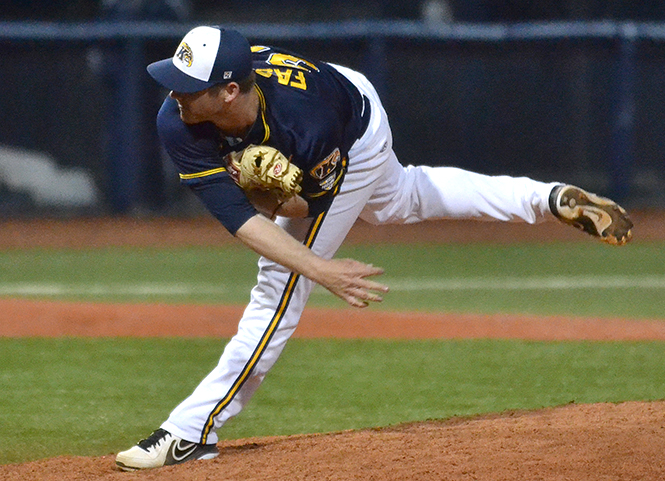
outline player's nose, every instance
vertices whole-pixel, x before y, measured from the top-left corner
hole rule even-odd
[[[193,94],[171,91],[169,94],[169,96],[176,100],[180,102],[189,99],[193,98]]]

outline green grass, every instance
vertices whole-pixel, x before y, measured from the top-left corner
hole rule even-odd
[[[636,243],[619,249],[590,241],[589,243],[570,243],[499,245],[480,244],[460,245],[382,246],[377,247],[357,246],[343,248],[338,256],[353,257],[385,268],[386,274],[379,279],[394,288],[377,309],[464,312],[554,314],[590,316],[614,316],[630,318],[665,318],[665,246],[661,243]],[[247,303],[249,290],[256,279],[256,255],[238,246],[219,248],[139,249],[117,248],[78,251],[68,250],[41,250],[0,252],[0,295],[69,299],[141,302],[160,301],[164,302]],[[449,283],[461,281],[497,284],[516,280],[526,287],[506,289],[490,286],[451,288]],[[312,295],[311,305],[341,307],[343,303],[319,287]],[[542,281],[557,281],[569,284],[564,288],[535,287]],[[617,287],[601,287],[618,278]],[[638,286],[645,279],[655,281]],[[593,283],[584,287],[585,280]]]
[[[652,400],[665,398],[665,343],[622,343],[487,341],[344,341],[293,339],[247,409],[219,432],[223,438],[320,432],[394,424],[409,421],[519,409],[531,409],[568,403],[617,402],[627,400]],[[224,341],[207,339],[0,339],[0,463],[12,463],[63,454],[100,455],[123,450],[158,426],[175,406],[218,361]]]
[[[348,249],[345,253],[386,268],[385,280],[388,284],[405,279],[418,280],[475,279],[500,283],[505,279],[532,279],[564,277],[571,280],[569,289],[517,289],[511,290],[491,289],[441,290],[435,289],[402,291],[388,297],[382,307],[388,309],[460,312],[550,314],[563,314],[589,316],[614,316],[630,318],[665,318],[665,282],[656,287],[644,288],[583,288],[576,285],[575,278],[598,279],[602,286],[602,279],[623,276],[637,279],[655,276],[665,281],[665,247],[662,243],[634,244],[621,249],[592,242],[575,244],[569,243],[497,245],[482,244],[417,246],[409,249],[356,247]]]
[[[402,422],[562,404],[665,399],[665,343],[616,343],[488,341],[347,341],[291,340],[286,351],[246,410],[219,433],[226,438],[328,431],[394,424]],[[225,340],[202,339],[0,339],[0,464],[65,454],[96,455],[118,452],[150,433],[217,362]],[[371,309],[606,316],[665,319],[665,246],[661,243],[636,243],[619,249],[591,242],[571,244],[482,245],[356,246],[344,248],[338,256],[357,258],[386,268],[382,280],[394,288],[384,303]],[[256,275],[256,255],[236,246],[220,248],[57,250],[0,251],[0,295],[93,301],[245,303]],[[341,307],[345,304],[321,289],[314,290],[311,305]]]

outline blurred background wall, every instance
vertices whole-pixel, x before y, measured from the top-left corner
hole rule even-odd
[[[157,141],[153,119],[166,93],[146,75],[145,64],[171,55],[181,36],[195,24],[222,24],[237,28],[255,42],[282,46],[313,58],[344,64],[365,72],[379,89],[392,123],[396,152],[404,164],[452,165],[490,174],[526,175],[541,180],[571,182],[619,199],[632,208],[661,208],[665,204],[663,168],[665,137],[665,1],[567,0],[556,2],[517,0],[356,0],[352,1],[294,0],[68,0],[6,0],[0,13],[0,111],[0,213],[1,217],[103,215],[197,215],[201,209],[184,188]]]

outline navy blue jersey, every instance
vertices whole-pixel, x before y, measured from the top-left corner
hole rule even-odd
[[[163,144],[178,169],[182,183],[191,187],[213,214],[232,234],[256,212],[242,191],[231,179],[226,169],[225,156],[232,151],[239,151],[251,144],[264,144],[278,149],[303,171],[302,191],[300,195],[309,203],[310,216],[325,211],[342,183],[348,162],[348,151],[356,140],[362,136],[369,120],[369,103],[353,84],[327,63],[315,63],[273,47],[253,46],[252,51],[257,91],[260,103],[259,116],[245,139],[227,138],[214,124],[207,122],[189,126],[180,120],[177,102],[168,96],[158,114],[158,128]]]

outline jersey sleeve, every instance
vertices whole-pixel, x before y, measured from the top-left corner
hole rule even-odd
[[[225,164],[220,153],[216,130],[212,124],[204,123],[189,126],[180,120],[177,102],[168,96],[157,115],[157,126],[160,139],[166,151],[178,170],[181,183],[191,185],[227,176]]]
[[[239,228],[252,217],[257,214],[257,212],[240,188],[228,177],[216,180],[209,182],[195,184],[190,188],[213,216],[218,219],[231,234],[235,235]]]
[[[226,170],[225,163],[222,157],[216,130],[212,124],[187,125],[180,119],[176,100],[167,97],[157,116],[158,133],[166,151],[178,170],[181,183],[191,188],[207,209],[233,236],[248,219],[258,213],[240,187],[233,181]]]

